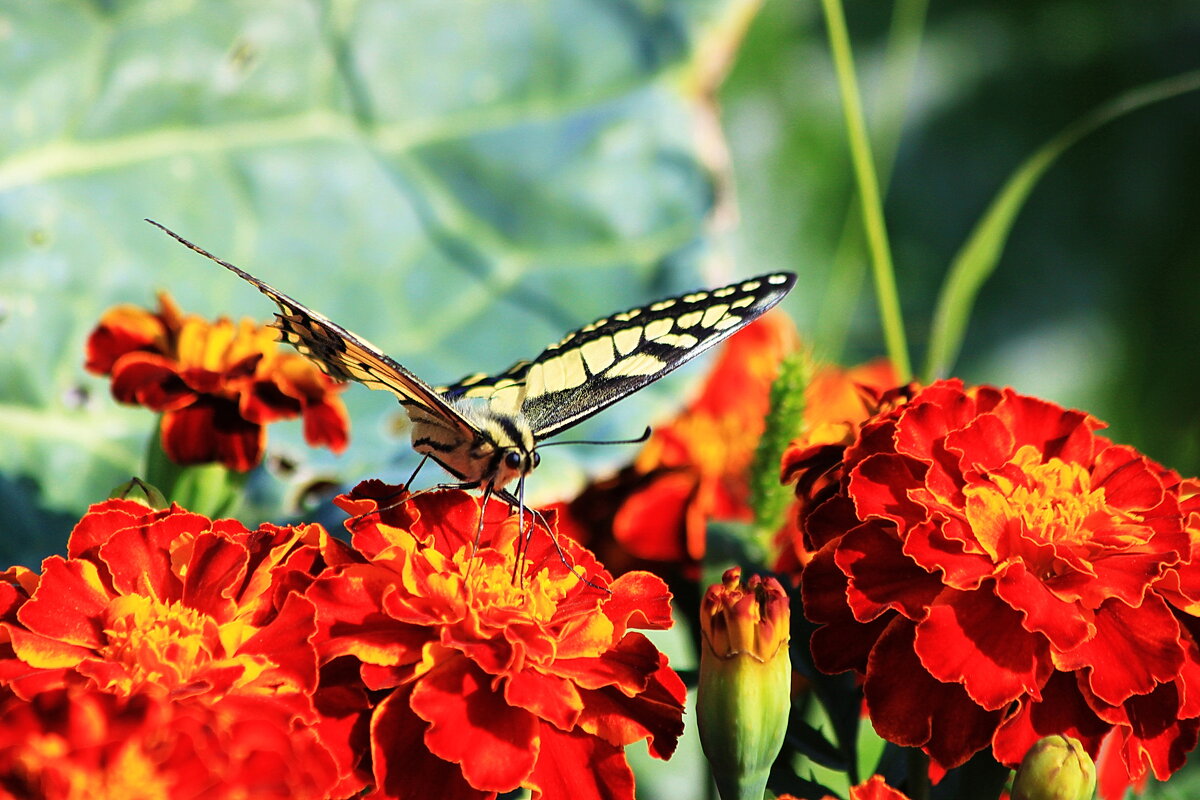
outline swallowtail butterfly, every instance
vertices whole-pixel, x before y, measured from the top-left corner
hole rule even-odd
[[[474,374],[446,387],[431,386],[362,338],[236,267],[151,220],[147,220],[192,250],[224,266],[259,289],[279,306],[276,324],[284,339],[336,380],[353,380],[395,394],[411,420],[413,449],[439,463],[466,488],[481,487],[515,506],[519,501],[504,488],[515,479],[524,479],[538,464],[537,446],[545,439],[563,431],[660,378],[736,332],[779,302],[796,282],[793,273],[768,274],[711,290],[700,290],[601,318],[571,333],[530,360],[517,362],[498,375]]]

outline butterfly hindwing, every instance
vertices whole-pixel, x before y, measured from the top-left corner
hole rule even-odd
[[[443,390],[450,397],[474,397],[486,399],[493,410],[522,414],[539,441],[580,422],[661,377],[733,334],[777,303],[792,287],[796,278],[788,272],[744,280],[715,290],[694,292],[602,318],[572,333],[531,360],[519,362],[496,376],[472,375]]]

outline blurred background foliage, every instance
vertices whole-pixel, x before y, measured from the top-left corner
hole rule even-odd
[[[855,193],[820,5],[800,2],[581,0],[528,2],[353,0],[248,2],[0,0],[0,561],[30,563],[61,546],[81,511],[137,469],[153,423],[148,411],[114,406],[105,380],[83,373],[83,343],[102,311],[117,302],[152,306],[155,290],[167,288],[187,311],[268,319],[272,306],[252,289],[140,221],[154,218],[367,337],[432,382],[504,367],[597,315],[729,277],[790,268],[801,280],[785,305],[819,356],[852,364],[883,352],[878,317],[849,214]],[[1005,384],[1092,412],[1111,424],[1111,435],[1190,475],[1200,472],[1200,223],[1200,94],[1190,93],[1139,110],[1089,135],[1054,164],[1029,197],[973,316],[955,373],[970,382]],[[879,163],[892,168],[885,206],[913,361],[921,364],[936,296],[950,261],[1006,179],[1037,148],[1087,111],[1127,90],[1200,67],[1200,6],[1190,0],[993,2],[908,3],[848,5],[846,12]],[[341,459],[304,451],[297,425],[272,428],[271,450],[298,465],[284,482],[267,475],[255,484],[268,495],[315,477],[403,479],[415,463],[388,396],[351,388],[352,448]],[[587,436],[625,437],[684,401],[687,373],[601,416]],[[568,491],[581,472],[630,457],[620,448],[562,449],[534,483],[544,500]],[[915,72],[895,71],[895,9],[918,32]]]

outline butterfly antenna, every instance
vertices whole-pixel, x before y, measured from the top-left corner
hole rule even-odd
[[[643,443],[650,438],[652,431],[651,427],[647,426],[644,431],[639,437],[635,438],[619,440],[574,440],[558,441],[539,443],[539,448],[560,445],[612,445],[635,444]]]
[[[415,479],[422,468],[425,464],[429,457],[429,453],[425,453],[422,457],[417,466],[404,486],[411,487]]]

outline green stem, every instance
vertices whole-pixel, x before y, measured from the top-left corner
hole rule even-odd
[[[840,0],[822,0],[834,64],[843,101],[843,110],[862,213],[887,351],[901,376],[911,376],[911,368],[883,213],[879,187],[862,109],[862,102],[854,70],[853,59]]]
[[[884,52],[882,75],[870,104],[872,138],[875,144],[876,167],[881,188],[885,194],[889,184],[919,56],[929,0],[896,0]],[[864,252],[862,216],[854,199],[848,205],[837,247],[833,257],[829,283],[815,323],[813,336],[822,357],[835,362],[841,360],[853,315],[845,312],[856,303],[861,291],[866,258]]]

